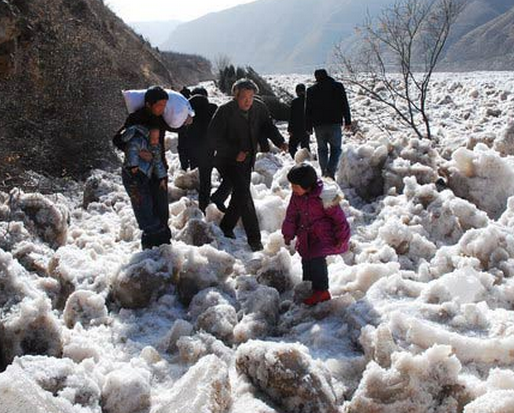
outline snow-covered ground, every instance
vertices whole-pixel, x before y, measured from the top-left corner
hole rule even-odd
[[[336,412],[431,413],[514,413],[514,92],[514,73],[476,73],[472,74],[436,74],[430,99],[434,142],[420,141],[391,117],[382,131],[375,120],[384,111],[362,94],[349,93],[353,114],[359,125],[355,135],[346,135],[338,182],[347,197],[342,203],[352,227],[351,247],[345,255],[328,257],[332,300],[309,309],[300,302],[310,287],[301,281],[301,258],[285,245],[279,232],[291,192],[285,176],[295,161],[277,150],[258,156],[252,187],[265,247],[262,252],[251,253],[241,227],[236,228],[237,240],[224,238],[218,226],[222,214],[211,204],[204,218],[196,203],[197,174],[180,172],[174,133],[167,136],[170,166],[170,206],[173,244],[141,253],[140,234],[119,176],[96,170],[85,185],[61,194],[0,193],[0,364],[9,364],[0,377],[0,413],[78,412],[83,413],[208,413]],[[288,75],[269,78],[272,83],[292,91],[297,82],[311,80],[302,76]],[[211,99],[219,104],[226,99],[208,83]],[[448,187],[433,184],[441,176]],[[286,136],[286,124],[277,125]]]

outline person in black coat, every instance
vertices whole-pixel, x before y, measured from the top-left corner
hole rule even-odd
[[[192,148],[190,152],[191,162],[199,168],[199,178],[200,182],[199,195],[199,208],[204,212],[210,201],[211,181],[211,176],[213,165],[213,148],[208,144],[207,137],[208,126],[217,108],[217,105],[209,102],[208,97],[208,93],[205,88],[199,87],[191,91],[192,96],[189,101],[195,113],[192,124],[188,126],[186,132],[188,141],[188,145]]]
[[[239,219],[242,219],[248,242],[252,251],[257,251],[262,249],[260,229],[250,189],[252,169],[254,165],[259,142],[259,137],[262,131],[271,120],[267,107],[261,102],[254,99],[254,95],[258,92],[258,88],[253,81],[243,78],[235,82],[232,88],[234,99],[220,106],[214,115],[209,126],[209,140],[215,150],[215,164],[223,179],[228,181],[232,185],[233,193],[227,210],[220,223],[220,227],[226,237],[235,238],[234,229]],[[273,142],[283,150],[287,150],[287,146],[282,137],[282,141]]]
[[[316,83],[307,89],[306,100],[306,128],[309,133],[314,129],[316,138],[318,145],[318,157],[322,175],[335,179],[335,173],[338,167],[339,159],[341,154],[342,134],[341,128],[344,120],[345,129],[351,129],[351,118],[350,109],[344,87],[341,83],[336,81],[328,75],[325,69],[319,69],[314,72]],[[329,145],[330,147],[330,157],[329,154]]]
[[[303,148],[307,149],[310,153],[309,140],[310,142],[310,134],[306,131],[305,110],[305,98],[306,88],[304,84],[300,83],[295,88],[297,96],[291,103],[290,116],[288,124],[288,130],[290,138],[289,141],[289,151],[292,157],[294,158],[296,152],[299,144]]]
[[[268,121],[262,124],[258,137],[258,144],[259,152],[269,152],[271,148],[269,142],[270,140],[279,146],[284,144],[284,139],[279,131],[270,115]],[[211,200],[221,212],[226,212],[227,209],[225,205],[225,201],[230,195],[232,191],[232,186],[230,182],[226,180],[222,180],[218,188],[211,196]],[[264,101],[261,97],[256,95],[254,99],[267,107]]]
[[[137,202],[149,205],[152,205],[153,213],[158,219],[161,225],[159,230],[149,234],[143,233],[142,240],[142,245],[143,249],[149,248],[163,244],[169,244],[171,239],[171,232],[168,225],[169,215],[167,180],[166,178],[164,185],[156,177],[151,177],[149,181],[149,196],[151,196],[151,202],[139,199],[140,195],[137,189],[137,176],[133,176],[124,167],[122,170],[122,179],[128,193],[131,194],[131,202]],[[169,97],[166,91],[158,86],[153,86],[146,91],[145,96],[145,106],[129,115],[124,124],[117,132],[113,138],[113,145],[125,152],[126,146],[121,137],[124,131],[131,126],[136,125],[142,125],[149,129],[159,128],[159,138],[160,152],[164,166],[168,169],[164,148],[164,139],[166,131],[171,129],[164,120],[162,116]],[[147,150],[141,150],[139,156],[144,160],[148,162],[152,161],[152,153]]]
[[[188,137],[188,127],[185,125],[177,129],[178,137],[178,146],[177,150],[178,152],[181,169],[185,171],[194,169],[198,166],[195,161],[193,153],[195,149],[192,145],[191,141]],[[191,98],[192,94],[191,90],[185,86],[178,92],[183,95],[188,100]]]

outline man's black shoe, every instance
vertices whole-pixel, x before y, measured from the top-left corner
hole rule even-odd
[[[215,204],[219,211],[223,212],[224,214],[227,210],[227,207],[225,206],[223,202],[219,201],[216,200],[211,198],[211,201]]]
[[[232,239],[236,239],[236,235],[234,234],[233,230],[223,230],[222,228],[222,231],[225,237],[228,238]]]
[[[263,248],[262,242],[258,241],[256,242],[249,243],[249,245],[252,251],[254,252],[261,251]]]

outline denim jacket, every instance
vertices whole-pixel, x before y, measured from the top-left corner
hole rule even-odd
[[[134,125],[127,128],[121,135],[122,141],[126,143],[125,152],[125,158],[123,166],[128,169],[138,166],[141,172],[145,174],[148,178],[152,178],[152,174],[159,179],[166,178],[167,176],[167,171],[161,157],[161,150],[160,145],[149,145],[149,131],[146,127],[139,125]],[[144,149],[151,152],[153,156],[151,161],[147,162],[139,156],[139,152]]]

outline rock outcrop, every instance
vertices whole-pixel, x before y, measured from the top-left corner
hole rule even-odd
[[[180,62],[188,60],[188,65],[194,65],[194,60],[187,56],[164,56],[130,28],[100,0],[79,0],[71,2],[62,0],[5,0],[0,3],[0,114],[2,120],[0,127],[0,139],[3,150],[0,159],[0,183],[9,177],[11,187],[21,182],[15,171],[28,169],[56,176],[82,177],[95,166],[102,168],[118,161],[111,144],[111,137],[127,116],[121,93],[121,89],[144,88],[154,84],[178,88],[190,81],[185,70],[181,76],[174,74]]]

